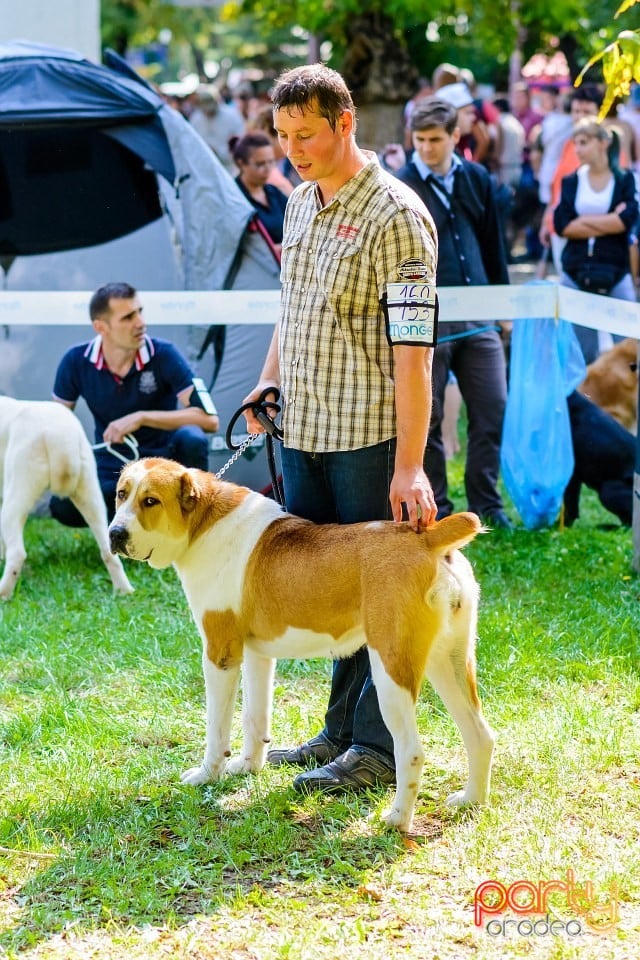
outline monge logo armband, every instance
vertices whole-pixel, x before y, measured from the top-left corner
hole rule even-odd
[[[437,341],[438,311],[438,301],[435,286],[419,281],[387,283],[385,296],[382,303],[385,316],[387,337],[391,346],[406,345],[435,346]]]

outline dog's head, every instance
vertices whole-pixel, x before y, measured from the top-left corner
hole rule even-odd
[[[116,491],[116,513],[109,527],[111,551],[133,559],[148,562],[152,567],[160,569],[169,566],[179,558],[193,538],[194,525],[198,523],[196,517],[201,512],[205,490],[205,478],[209,475],[185,467],[173,461],[160,458],[147,458],[128,464],[121,472]]]

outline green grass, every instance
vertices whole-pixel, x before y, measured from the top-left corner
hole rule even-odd
[[[478,659],[485,712],[498,737],[491,803],[485,808],[451,814],[442,801],[462,784],[466,768],[458,733],[435,695],[425,686],[419,705],[419,721],[427,755],[413,838],[381,829],[380,814],[389,798],[385,790],[341,799],[300,798],[291,787],[293,771],[276,768],[197,789],[180,786],[179,773],[201,759],[204,717],[199,641],[174,573],[127,564],[136,594],[116,600],[90,534],[61,529],[53,521],[31,518],[27,528],[28,562],[14,599],[0,607],[0,846],[11,852],[0,853],[0,956],[12,958],[196,958],[349,960],[531,958],[625,960],[640,955],[640,874],[637,851],[640,816],[640,683],[638,654],[640,582],[631,569],[631,534],[623,529],[601,529],[611,519],[590,496],[583,497],[583,518],[570,530],[487,534],[466,549],[482,588]],[[601,937],[585,927],[581,936],[492,936],[473,922],[473,890],[484,880],[564,881],[569,869],[604,901],[611,883],[618,884],[619,922]],[[329,664],[315,661],[279,664],[273,741],[297,743],[320,728],[328,694]],[[578,915],[560,893],[551,898],[550,915],[565,922]],[[451,468],[460,507],[460,464]]]

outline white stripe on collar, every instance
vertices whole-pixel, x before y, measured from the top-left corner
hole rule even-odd
[[[102,339],[101,335],[97,335],[87,346],[84,355],[99,371],[107,366],[102,346]],[[155,353],[154,346],[150,338],[145,335],[143,342],[136,354],[134,362],[137,370],[142,370],[149,362]]]

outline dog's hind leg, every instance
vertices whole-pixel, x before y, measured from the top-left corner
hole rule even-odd
[[[240,679],[240,664],[238,663],[222,668],[214,664],[208,657],[205,643],[202,660],[205,683],[206,709],[206,741],[204,758],[201,765],[188,770],[180,777],[183,784],[198,785],[217,780],[222,776],[225,768],[225,762],[230,755],[230,731]]]
[[[11,598],[23,567],[26,557],[23,533],[28,513],[28,508],[22,507],[17,503],[13,497],[6,497],[0,512],[0,529],[5,549],[5,563],[4,570],[0,583],[0,599],[7,600]]]
[[[0,535],[4,544],[5,565],[3,575],[0,581],[0,599],[7,600],[12,596],[26,558],[24,539],[24,529],[29,513],[39,497],[48,486],[48,470],[34,458],[32,463],[29,458],[32,451],[30,445],[16,449],[17,444],[11,444],[5,458],[3,471],[4,475],[0,513]],[[25,470],[24,457],[29,469]]]
[[[85,467],[82,479],[76,490],[70,498],[84,518],[93,534],[99,548],[101,558],[107,569],[115,591],[121,594],[131,594],[133,590],[122,565],[120,558],[112,553],[109,546],[107,516],[102,493],[94,470]]]
[[[404,832],[411,831],[414,809],[420,783],[420,778],[424,760],[424,752],[417,728],[415,700],[411,692],[394,681],[387,672],[377,651],[369,647],[372,676],[375,685],[382,717],[393,738],[396,769],[396,791],[392,805],[383,815],[383,819],[389,826],[393,826]]]
[[[483,716],[476,685],[475,648],[476,614],[474,606],[466,604],[452,612],[450,628],[445,637],[433,646],[427,659],[426,674],[459,729],[467,751],[469,771],[466,788],[447,797],[447,804],[451,806],[487,802],[489,791],[491,764],[495,737]]]
[[[227,771],[231,773],[258,771],[264,766],[270,738],[273,680],[275,670],[276,660],[258,654],[245,646],[242,669],[243,725],[244,740],[241,754],[231,759],[227,765]]]

